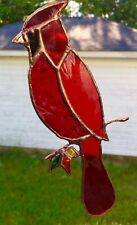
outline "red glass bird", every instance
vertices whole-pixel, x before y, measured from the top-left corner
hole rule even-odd
[[[71,144],[77,144],[80,148],[80,152],[83,164],[82,168],[83,180],[82,199],[89,214],[96,215],[101,215],[111,208],[115,200],[115,193],[110,179],[103,164],[102,159],[101,140],[109,141],[106,131],[106,124],[104,121],[104,117],[102,103],[99,91],[92,75],[84,63],[81,59],[70,46],[67,35],[60,18],[60,13],[66,6],[69,1],[66,0],[65,0],[47,4],[37,10],[27,18],[20,33],[14,38],[13,42],[22,44],[28,49],[30,65],[29,76],[29,83],[30,93],[33,105],[39,117],[47,127],[51,130],[60,138],[67,140],[69,144],[46,157],[51,162],[50,171],[60,164],[70,175],[70,160],[80,155],[73,147],[70,147]],[[128,119],[126,119],[117,121],[124,121]],[[110,123],[115,121],[110,121]]]

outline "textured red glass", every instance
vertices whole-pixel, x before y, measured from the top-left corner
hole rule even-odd
[[[72,173],[71,172],[70,164],[70,160],[65,154],[63,155],[62,156],[61,165],[65,170],[67,173],[68,174]]]
[[[105,124],[104,119],[103,108],[100,95],[92,74],[89,71],[82,60],[77,56],[68,44],[68,39],[62,24],[59,19],[54,17],[67,5],[68,1],[64,1],[47,4],[32,14],[26,21],[21,32],[14,40],[17,43],[22,43],[19,39],[20,35],[23,35],[24,45],[28,48],[30,59],[29,83],[32,102],[39,117],[48,128],[61,138],[68,140],[69,144],[45,157],[50,160],[50,171],[58,166],[62,166],[69,175],[70,173],[70,160],[80,155],[70,147],[72,143],[79,144],[81,156],[83,163],[82,172],[83,176],[82,183],[83,188],[82,191],[83,201],[88,212],[92,215],[101,215],[111,208],[115,200],[114,190],[101,158],[102,157],[101,140],[105,139],[108,140],[105,127],[110,123]],[[38,30],[35,25],[41,25]]]
[[[47,52],[55,64],[58,64],[64,53],[66,49],[68,42],[67,36],[66,35],[63,29],[60,21],[58,20],[50,23],[45,27],[41,30],[42,34],[43,43]]]
[[[64,89],[65,89],[68,98],[76,113],[80,118],[86,125],[89,128],[97,134],[101,136],[102,137],[106,137],[106,133],[104,128],[103,119],[102,107],[100,97],[95,83],[91,74],[79,57],[73,52],[71,51],[66,58],[62,64],[60,73]]]
[[[59,10],[63,7],[64,3],[59,3],[55,5],[51,5],[51,6],[47,8],[46,6],[45,8],[41,7],[41,11],[39,8],[38,12],[33,15],[32,13],[32,17],[24,24],[23,29],[24,30],[28,29],[32,27],[40,24],[49,20],[50,19],[51,19],[57,14]]]
[[[73,138],[77,138],[86,134],[87,133],[76,120],[71,114],[65,103],[63,98],[61,94],[61,92],[58,81],[56,72],[55,71],[44,56],[41,56],[31,70],[30,75],[31,94],[33,103],[36,110],[36,111],[41,119],[44,123],[45,124],[57,134],[63,137]]]
[[[106,171],[102,162],[101,155],[102,150],[101,147],[101,143],[97,140],[95,138],[91,138],[81,143],[81,148],[83,155],[83,201],[85,205],[88,212],[93,215],[99,215],[106,212],[107,210],[111,208],[115,200],[115,195],[113,187],[111,183],[111,181]]]

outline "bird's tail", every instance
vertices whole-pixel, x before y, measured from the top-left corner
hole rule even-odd
[[[101,145],[100,141],[99,141],[94,138],[89,138],[81,143],[81,152],[83,159],[83,187],[82,198],[84,202],[86,208],[89,214],[91,214],[94,216],[98,216],[105,213],[107,211],[111,208],[114,203],[115,199],[115,195],[113,187],[110,179],[103,164],[101,157],[102,153],[101,152]]]

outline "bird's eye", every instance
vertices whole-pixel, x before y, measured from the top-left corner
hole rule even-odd
[[[33,31],[31,31],[27,32],[27,36],[29,41],[31,52],[32,56],[34,56],[37,51],[39,47],[39,31],[37,30]]]

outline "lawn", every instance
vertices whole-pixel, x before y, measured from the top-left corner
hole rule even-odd
[[[74,160],[72,167],[72,174],[70,177],[66,175],[64,171],[60,169],[58,169],[51,174],[48,173],[48,165],[47,161],[43,160],[43,155],[35,152],[28,153],[19,149],[14,149],[14,148],[9,151],[0,151],[0,225],[137,225],[137,159],[133,158],[113,157],[105,156],[105,163],[111,176],[117,195],[117,200],[113,209],[109,213],[98,218],[94,218],[86,214],[85,210],[80,200],[81,176],[81,169],[80,160]]]

